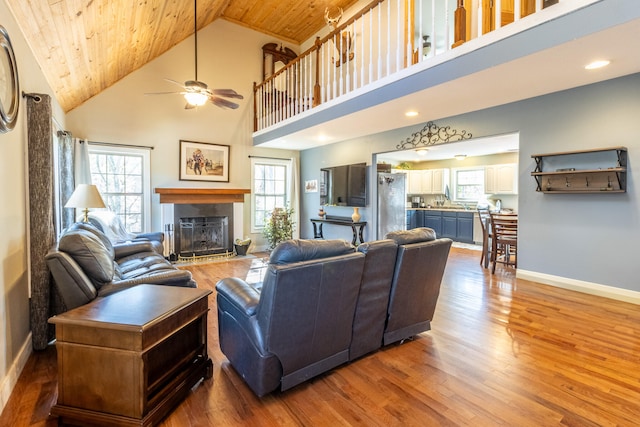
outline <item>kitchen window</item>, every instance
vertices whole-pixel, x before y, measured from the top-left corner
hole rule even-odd
[[[466,168],[462,169],[455,169],[453,174],[455,191],[454,196],[454,201],[471,202],[476,202],[484,196],[484,168]]]

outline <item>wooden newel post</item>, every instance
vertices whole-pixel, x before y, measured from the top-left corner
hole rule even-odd
[[[258,123],[257,116],[258,118],[257,101],[257,86],[256,82],[253,82],[253,91],[254,95],[253,104],[254,113],[253,118],[254,131],[255,133],[258,129]]]
[[[315,82],[313,90],[313,95],[312,106],[315,107],[320,104],[320,97],[321,93],[319,80],[320,81],[319,74],[320,76],[320,51],[322,44],[318,36],[315,41],[316,52],[315,71]]]
[[[454,42],[452,48],[459,46],[466,41],[466,11],[464,7],[464,0],[458,0],[457,8],[454,14],[455,21],[454,26]]]

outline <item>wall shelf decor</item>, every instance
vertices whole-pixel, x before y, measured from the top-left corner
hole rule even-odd
[[[535,178],[538,192],[549,193],[626,193],[627,151],[627,147],[611,147],[606,148],[532,155],[536,163],[535,170],[530,174]]]

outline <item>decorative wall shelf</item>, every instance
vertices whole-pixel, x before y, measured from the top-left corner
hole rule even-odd
[[[536,191],[547,193],[626,193],[627,151],[627,147],[611,147],[607,148],[532,155],[536,163],[536,169],[530,174],[535,178],[537,186]]]

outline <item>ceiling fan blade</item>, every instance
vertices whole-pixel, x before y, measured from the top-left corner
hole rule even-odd
[[[239,105],[230,101],[220,98],[211,95],[210,100],[214,105],[224,108],[236,109],[240,106]]]
[[[174,80],[166,78],[164,78],[164,80],[170,82],[179,86],[184,89],[185,89],[185,84],[180,82],[178,82]]]
[[[212,92],[216,95],[225,97],[230,98],[240,99],[244,99],[244,97],[236,92],[235,90],[231,89],[214,89]]]
[[[171,92],[160,92],[146,93],[143,95],[157,95],[174,94],[181,94],[181,92],[169,91]]]

